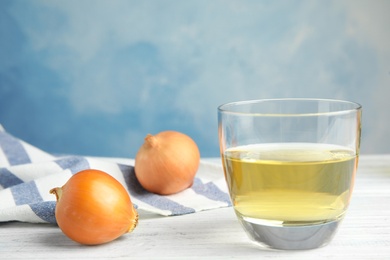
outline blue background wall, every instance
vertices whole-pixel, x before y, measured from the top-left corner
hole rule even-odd
[[[107,156],[134,157],[146,134],[172,129],[187,133],[197,142],[203,157],[219,155],[217,131],[217,106],[223,103],[243,99],[286,97],[312,97],[346,99],[361,103],[364,108],[362,153],[390,153],[389,131],[390,91],[390,1],[249,1],[170,0],[164,1],[37,1],[1,0],[0,5],[0,123],[10,133],[49,152]]]

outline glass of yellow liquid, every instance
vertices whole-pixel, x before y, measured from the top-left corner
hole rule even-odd
[[[361,131],[361,106],[356,103],[338,100],[314,99],[270,99],[235,102],[218,106],[219,138],[222,161],[226,180],[234,210],[243,228],[251,239],[265,248],[288,250],[312,249],[327,245],[335,234],[340,223],[344,217],[351,198],[358,161]]]

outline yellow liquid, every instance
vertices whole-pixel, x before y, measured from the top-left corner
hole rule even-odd
[[[290,144],[247,145],[226,150],[222,156],[224,164],[225,176],[229,189],[234,208],[239,218],[259,224],[283,226],[295,226],[319,224],[337,220],[342,218],[348,206],[353,186],[357,165],[357,156],[353,151],[345,147],[321,144],[306,144],[293,143]]]

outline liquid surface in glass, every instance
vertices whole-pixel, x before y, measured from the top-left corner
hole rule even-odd
[[[357,156],[353,150],[340,146],[321,144],[299,143],[282,143],[280,144],[256,144],[231,148],[226,150],[222,157],[224,164],[225,174],[234,208],[239,218],[253,223],[260,224],[282,226],[294,226],[319,224],[341,219],[347,209],[352,191],[357,165]]]

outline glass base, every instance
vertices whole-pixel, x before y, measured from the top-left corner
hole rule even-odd
[[[336,232],[341,220],[337,220],[330,222],[321,224],[305,226],[273,226],[265,225],[249,221],[245,219],[239,218],[248,236],[255,242],[261,246],[266,248],[284,250],[305,250],[318,248],[327,245],[332,239]]]

